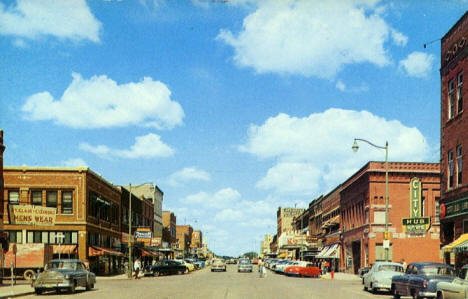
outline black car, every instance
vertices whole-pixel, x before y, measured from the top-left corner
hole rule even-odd
[[[436,287],[438,282],[451,282],[455,277],[455,271],[452,266],[440,263],[433,263],[428,262],[424,263],[412,263],[407,266],[405,274],[392,277],[391,289],[393,296],[397,299],[403,296],[411,296],[414,298],[436,298]]]
[[[145,277],[150,275],[155,276],[164,275],[179,274],[184,274],[189,272],[188,268],[184,265],[179,262],[172,260],[164,260],[159,262],[154,265],[147,266],[144,270]]]

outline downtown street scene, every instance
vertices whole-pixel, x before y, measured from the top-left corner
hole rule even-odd
[[[468,299],[468,139],[468,115],[464,112],[468,72],[468,2],[464,0],[405,1],[367,0],[185,0],[93,0],[0,0],[0,216],[0,298],[226,298],[396,298]]]

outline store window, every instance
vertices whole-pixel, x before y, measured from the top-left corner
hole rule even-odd
[[[46,206],[48,207],[52,207],[57,208],[57,191],[47,191],[46,194]]]
[[[62,191],[62,213],[65,214],[73,214],[73,192],[71,191]]]
[[[8,194],[8,200],[9,204],[14,205],[18,205],[19,203],[19,191],[13,190],[15,191],[9,191]]]
[[[36,191],[32,191],[31,194],[31,203],[32,205],[36,205],[41,206],[42,204],[42,191],[38,190]]]

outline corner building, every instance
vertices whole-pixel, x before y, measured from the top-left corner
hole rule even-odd
[[[388,231],[390,232],[389,261],[401,262],[403,258],[408,263],[417,261],[440,262],[440,252],[438,203],[440,196],[440,168],[438,163],[389,162],[389,203],[388,207],[389,215]],[[385,162],[369,162],[342,184],[340,195],[341,245],[340,270],[350,273],[357,273],[359,268],[368,266],[377,261],[385,261],[384,239],[385,223]],[[403,218],[410,218],[410,182],[416,177],[421,183],[420,217],[428,218],[429,225],[416,233],[410,232],[403,222]]]
[[[441,240],[445,263],[454,264],[458,268],[468,263],[468,247],[465,243],[468,239],[468,168],[463,166],[466,162],[465,153],[468,149],[468,114],[463,110],[468,107],[464,104],[466,91],[468,84],[464,83],[465,74],[468,69],[468,11],[457,22],[445,35],[441,41],[441,66],[440,70],[441,82],[441,148],[440,152],[441,170]]]

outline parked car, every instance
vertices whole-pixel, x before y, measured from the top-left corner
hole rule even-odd
[[[224,260],[222,259],[215,259],[212,264],[211,267],[211,272],[218,271],[222,271],[226,272],[226,264]]]
[[[147,266],[144,270],[144,274],[145,276],[150,275],[155,276],[175,274],[181,274],[188,273],[189,271],[187,267],[183,264],[176,260],[163,260],[153,265]]]
[[[275,265],[274,270],[275,272],[279,274],[283,274],[285,269],[290,266],[296,265],[299,263],[288,260],[285,260]]]
[[[253,271],[253,267],[249,259],[245,258],[240,258],[238,262],[238,272],[251,272]]]
[[[76,259],[62,259],[58,260],[52,260],[47,263],[44,271],[33,278],[32,285],[36,294],[40,294],[44,291],[49,290],[54,290],[58,293],[63,289],[67,289],[70,293],[74,293],[76,287],[85,287],[87,291],[93,288],[96,282],[96,277],[94,273],[88,271],[84,263]]]
[[[468,265],[464,265],[458,274],[456,278],[451,282],[439,282],[436,288],[437,298],[444,299],[465,299],[468,294]]]
[[[310,263],[304,262],[300,262],[296,265],[294,265],[287,267],[284,271],[285,275],[289,276],[308,277],[313,277],[318,278],[321,274],[321,269],[314,265]]]
[[[185,260],[175,260],[181,264],[186,266],[189,271],[190,272],[195,270],[195,265]]]
[[[392,278],[391,289],[393,296],[397,299],[403,296],[411,296],[414,298],[427,298],[429,297],[436,298],[436,287],[438,282],[451,282],[455,277],[455,273],[454,268],[449,265],[438,263],[431,263],[427,262],[425,263],[412,263],[407,266],[406,273],[402,275],[395,276]]]
[[[200,260],[192,258],[188,258],[184,260],[189,263],[194,265],[195,269],[200,269],[205,267],[205,261]]]
[[[382,290],[390,291],[393,276],[400,275],[404,272],[403,265],[399,263],[387,262],[376,262],[368,272],[363,278],[364,290],[369,290],[373,292],[384,289]]]

